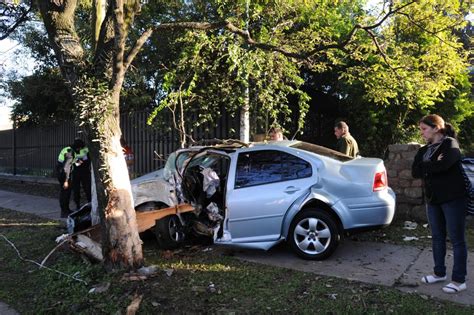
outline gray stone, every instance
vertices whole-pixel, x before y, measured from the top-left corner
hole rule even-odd
[[[404,190],[404,194],[409,197],[415,199],[419,199],[417,200],[422,201],[423,191],[421,187],[413,188],[412,186],[411,188],[407,188]]]
[[[405,192],[407,187],[411,187],[411,180],[403,179],[402,178],[399,182],[399,186],[403,188],[405,188],[404,190],[404,194]]]
[[[409,170],[405,169],[399,172],[399,177],[402,179],[411,179],[409,180],[413,179],[411,169]]]
[[[412,187],[422,187],[423,183],[421,179],[416,179],[412,181]]]
[[[387,175],[389,179],[392,178],[394,178],[398,176],[398,172],[395,170],[391,169],[387,171]]]

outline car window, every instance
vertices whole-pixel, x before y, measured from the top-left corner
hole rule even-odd
[[[310,164],[304,160],[293,155],[281,152],[282,156],[282,180],[289,180],[301,178],[312,177],[312,168]]]
[[[190,161],[186,169],[186,173],[188,169],[195,169],[212,168],[218,174],[220,178],[225,178],[227,175],[229,162],[227,157],[225,156],[209,153],[211,154],[207,154],[200,156],[196,157]]]
[[[238,158],[235,184],[235,188],[240,188],[276,182],[308,177],[312,176],[312,169],[309,163],[295,156],[284,152],[272,150],[264,150],[238,154]]]

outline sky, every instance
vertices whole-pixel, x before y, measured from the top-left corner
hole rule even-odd
[[[22,75],[26,75],[32,72],[34,66],[34,62],[31,58],[26,63],[24,58],[16,58],[21,55],[19,53],[19,47],[17,42],[8,39],[0,40],[0,75],[1,75],[13,69]],[[9,118],[10,118],[10,108],[12,101],[0,95],[0,130],[11,129],[12,127],[12,123]],[[1,86],[0,88],[0,94],[4,93],[3,92]]]

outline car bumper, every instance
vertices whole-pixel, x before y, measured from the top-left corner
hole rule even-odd
[[[392,221],[395,213],[396,203],[396,196],[392,189],[389,189],[379,192],[374,193],[374,195],[370,197],[358,198],[342,199],[333,205],[340,217],[345,231],[346,230],[364,228],[374,226],[384,226],[390,224]]]

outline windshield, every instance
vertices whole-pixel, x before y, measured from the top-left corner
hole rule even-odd
[[[334,150],[321,146],[305,142],[299,142],[291,146],[291,147],[318,154],[319,155],[325,156],[343,162],[349,161],[353,159],[352,157],[346,155]]]
[[[178,156],[176,158],[177,152],[174,152],[170,154],[165,165],[164,170],[164,177],[165,179],[169,179],[172,175],[173,174],[179,170],[180,171],[182,170],[185,162],[191,155],[197,153],[193,151],[184,151],[182,152],[178,152]]]

